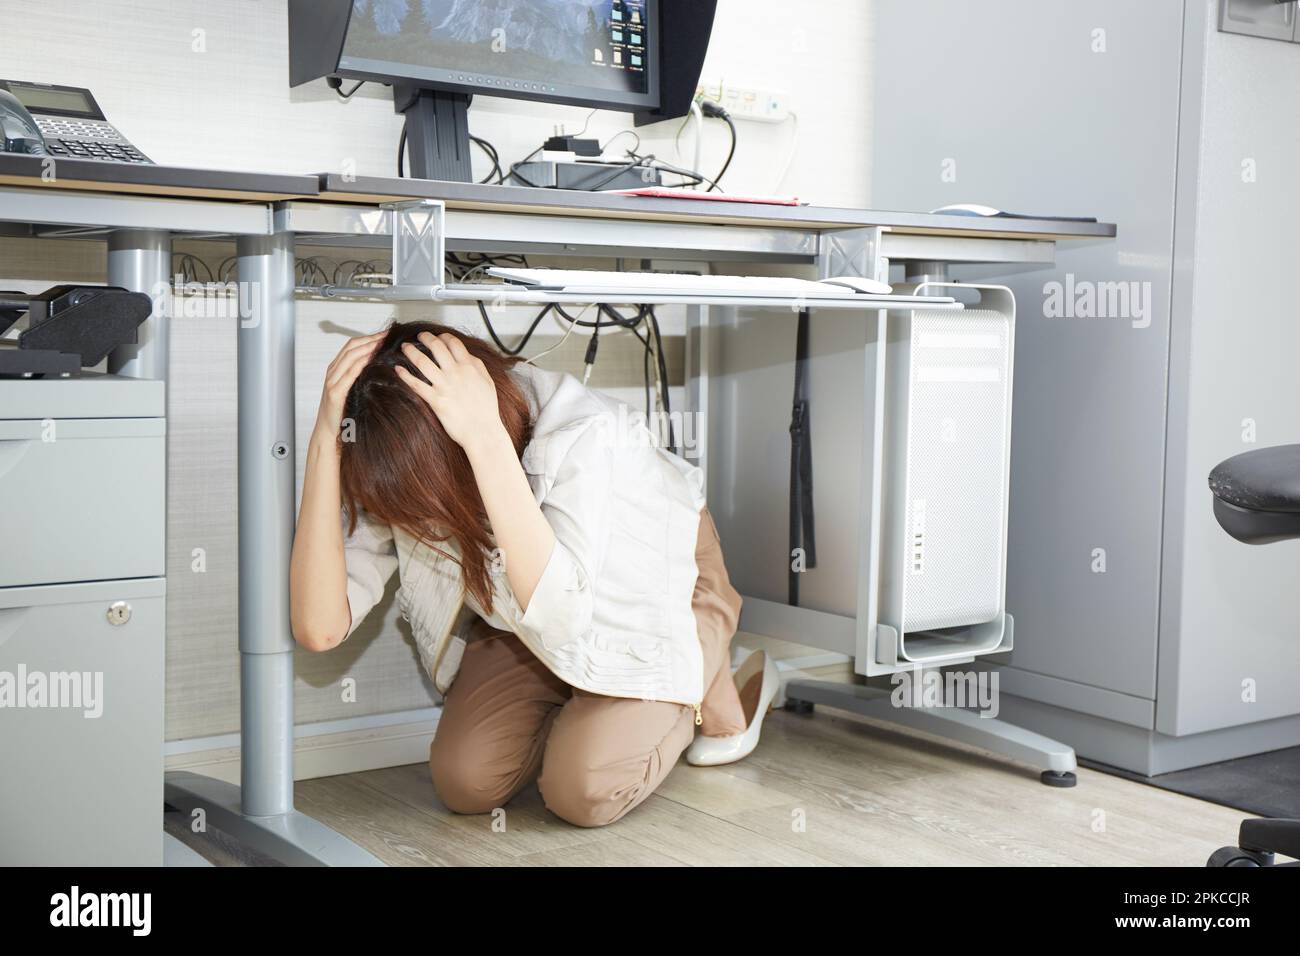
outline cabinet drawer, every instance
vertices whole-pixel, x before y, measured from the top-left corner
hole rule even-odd
[[[0,587],[157,576],[165,574],[165,419],[0,420],[0,500],[5,503],[0,552]]]
[[[1288,41],[1295,39],[1297,14],[1297,3],[1274,0],[1220,0],[1220,31]]]
[[[162,850],[165,583],[160,579],[0,590],[0,865],[160,865]],[[110,624],[108,609],[119,600],[131,606],[128,621]]]

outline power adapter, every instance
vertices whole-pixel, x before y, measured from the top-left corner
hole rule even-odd
[[[571,153],[577,156],[598,157],[602,155],[602,149],[598,140],[567,135],[555,135],[546,140],[543,146],[543,151]]]

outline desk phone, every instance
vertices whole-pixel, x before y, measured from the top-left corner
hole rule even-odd
[[[11,123],[27,129],[27,136],[6,136],[0,139],[0,149],[52,157],[128,163],[153,163],[150,159],[140,152],[108,121],[88,89],[17,81],[0,80],[0,89],[10,97],[0,96],[0,112],[8,112]]]

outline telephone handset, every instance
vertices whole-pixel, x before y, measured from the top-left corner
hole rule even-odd
[[[46,155],[44,139],[34,119],[18,99],[6,90],[0,90],[0,151],[36,155]]]
[[[0,80],[0,152],[101,161],[149,164],[153,162],[137,150],[105,117],[88,89]]]

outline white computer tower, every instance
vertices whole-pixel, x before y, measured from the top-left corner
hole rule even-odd
[[[991,622],[1002,613],[1005,588],[1007,501],[1011,426],[1013,329],[1010,315],[984,308],[895,313],[889,322],[880,549],[880,620],[908,634],[965,627]]]
[[[790,436],[782,426],[789,419],[793,322],[770,310],[715,310],[709,344],[709,503],[723,540],[732,581],[746,598],[741,627],[853,656],[857,673],[875,677],[912,669],[962,663],[1013,647],[1013,622],[1005,603],[1015,315],[1014,297],[1004,287],[930,283],[922,294],[957,299],[953,306],[856,312],[812,311],[809,381],[816,520],[816,564],[800,575],[798,615],[788,603]]]

